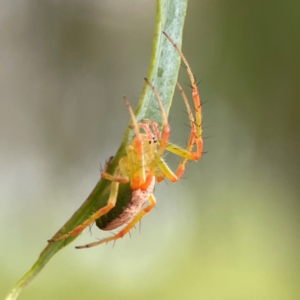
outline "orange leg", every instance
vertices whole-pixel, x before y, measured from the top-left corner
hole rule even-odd
[[[195,140],[197,149],[196,152],[192,152],[194,155],[194,160],[198,160],[201,157],[203,144],[202,135],[202,128],[201,124],[202,122],[200,97],[198,92],[197,85],[190,67],[186,59],[183,54],[179,48],[165,31],[163,33],[166,37],[173,45],[175,49],[178,53],[185,67],[189,77],[192,89],[192,96],[194,103],[195,115],[195,119],[196,133]]]
[[[100,217],[106,214],[115,206],[118,193],[119,183],[125,183],[129,181],[129,179],[125,177],[120,177],[111,175],[105,172],[107,168],[108,165],[112,159],[111,157],[110,159],[106,164],[104,168],[103,172],[101,172],[101,177],[106,179],[112,181],[109,199],[108,200],[107,205],[103,207],[97,211],[88,219],[71,231],[58,237],[54,237],[51,239],[47,241],[50,242],[55,242],[68,238],[68,237],[77,235],[83,231],[86,227],[90,225],[96,220]]]
[[[180,148],[172,144],[168,143],[165,149],[177,155],[183,157],[177,169],[176,174],[177,177],[180,178],[184,172],[185,166],[187,160],[192,160],[196,161],[199,160],[202,154],[203,147],[202,132],[202,128],[201,103],[200,98],[195,80],[190,67],[186,59],[183,54],[179,48],[165,31],[163,33],[170,42],[171,42],[175,49],[178,53],[185,67],[189,77],[192,89],[192,96],[194,104],[195,116],[195,120],[192,114],[184,92],[179,84],[176,84],[184,100],[187,107],[190,122],[191,126],[191,131],[189,141],[186,149]],[[195,143],[196,145],[196,151],[191,151]]]
[[[149,125],[152,125],[153,121],[146,119],[141,120],[142,123],[139,123],[139,128],[143,129],[147,135],[149,141],[152,140],[153,136],[153,132],[150,130]],[[157,137],[157,133],[155,131],[155,138],[158,139],[160,139]]]
[[[145,78],[145,80],[148,84],[152,90],[158,103],[161,113],[162,116],[163,126],[161,137],[159,145],[159,148],[157,152],[157,157],[161,157],[161,156],[165,149],[167,142],[169,138],[170,133],[170,129],[167,118],[162,102],[158,93],[154,86],[153,86],[147,78]]]
[[[177,155],[183,157],[178,166],[176,172],[177,180],[182,177],[183,174],[185,170],[185,165],[188,160],[196,160],[192,151],[193,147],[194,146],[197,133],[196,130],[196,126],[193,114],[191,109],[187,98],[180,84],[176,83],[177,87],[183,99],[188,113],[190,124],[191,130],[188,143],[187,142],[187,147],[184,149],[180,148],[177,146],[170,143],[167,145],[166,149],[170,152],[172,152]]]
[[[135,117],[134,113],[130,104],[126,97],[124,97],[124,100],[126,104],[130,114],[133,125],[134,132],[135,132],[134,141],[135,145],[134,148],[134,160],[139,167],[138,167],[136,172],[133,176],[133,180],[131,180],[131,189],[134,190],[138,189],[141,185],[145,183],[146,179],[145,168],[143,167],[144,165],[144,161],[143,144],[141,134],[139,130],[139,125]]]
[[[155,134],[156,139],[159,140],[160,138],[160,131],[159,131],[157,123],[151,120],[147,119],[143,119],[140,121],[144,124],[148,124],[150,125],[152,129]]]
[[[195,143],[196,127],[193,115],[189,104],[186,96],[184,92],[179,83],[177,83],[177,87],[182,95],[188,114],[190,123],[191,131],[188,143],[186,148],[181,148],[176,145],[171,143],[167,143],[166,150],[182,158],[182,159],[177,169],[176,173],[173,172],[162,158],[160,156],[158,164],[159,170],[156,170],[155,174],[157,183],[161,181],[166,177],[172,182],[178,181],[183,174],[185,169],[185,165],[188,160],[195,160],[192,151],[192,149]]]
[[[97,211],[88,219],[71,231],[58,237],[54,237],[51,239],[47,241],[50,242],[55,242],[71,237],[69,236],[74,236],[79,234],[80,233],[87,227],[100,217],[106,214],[115,206],[118,193],[119,182],[112,182],[110,196],[107,205],[103,207]]]
[[[124,228],[115,235],[101,240],[99,241],[88,244],[82,246],[78,246],[75,248],[79,249],[88,248],[96,246],[100,244],[106,243],[112,241],[114,241],[121,238],[129,232],[137,223],[141,218],[152,210],[156,203],[155,197],[152,193],[148,198],[149,204],[140,211]]]

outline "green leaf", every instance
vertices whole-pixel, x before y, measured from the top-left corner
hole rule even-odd
[[[147,77],[156,88],[161,98],[167,114],[171,105],[179,68],[180,66],[180,58],[168,40],[162,35],[162,31],[166,31],[180,48],[181,44],[182,34],[187,5],[187,0],[157,0],[156,25],[153,40],[151,61]],[[90,217],[93,212],[106,204],[110,183],[106,180],[100,180],[82,205],[55,235],[56,236],[70,231],[85,220]],[[73,236],[64,241],[48,244],[32,267],[14,286],[5,300],[11,300],[16,299],[21,292],[43,268],[56,253],[74,240],[78,236]],[[143,87],[137,108],[135,112],[137,119],[147,118],[159,123],[161,118],[160,112],[157,106],[157,102],[149,86],[145,83]],[[124,155],[126,146],[131,137],[129,128],[126,129],[121,145],[108,168],[108,172],[112,174],[117,166],[120,158]],[[120,196],[130,194],[129,185],[124,185],[119,192]]]

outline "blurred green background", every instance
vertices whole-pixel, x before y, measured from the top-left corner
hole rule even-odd
[[[109,235],[94,228],[91,235],[87,230],[71,245],[59,253],[21,295],[20,299],[203,299],[217,300],[300,299],[299,221],[300,133],[300,76],[299,1],[203,1],[190,0],[184,32],[183,50],[198,80],[203,79],[199,87],[203,102],[204,131],[206,155],[197,163],[189,163],[183,179],[176,184],[162,183],[156,187],[157,208],[142,221],[141,232],[137,229],[120,241],[86,250],[76,250],[72,247]],[[100,163],[116,152],[129,118],[121,96],[125,95],[136,105],[148,67],[155,19],[155,1],[128,0],[124,1],[34,0],[13,1],[1,0],[0,68],[0,136],[1,200],[0,299],[4,297],[15,281],[29,269],[49,239],[83,202],[98,180]],[[172,132],[172,141],[184,144],[188,134],[187,117],[180,97],[177,92],[169,116]],[[189,83],[182,68],[179,82]],[[172,167],[177,162],[168,155]]]

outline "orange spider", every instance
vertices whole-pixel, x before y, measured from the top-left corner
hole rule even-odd
[[[177,82],[177,86],[184,100],[188,113],[191,129],[189,138],[186,148],[182,148],[169,142],[170,129],[160,96],[154,86],[150,83],[148,79],[145,79],[152,90],[158,103],[160,109],[162,120],[162,130],[160,131],[157,123],[151,120],[144,119],[139,122],[136,119],[128,100],[124,96],[124,100],[128,108],[131,117],[134,134],[132,141],[126,146],[126,154],[119,161],[118,167],[112,175],[106,172],[107,164],[101,174],[101,178],[111,181],[110,194],[106,205],[98,210],[88,219],[71,231],[58,237],[52,238],[49,242],[59,241],[78,234],[83,231],[86,227],[97,221],[97,226],[103,230],[111,230],[119,227],[125,225],[123,229],[113,236],[86,245],[75,247],[78,249],[91,247],[121,238],[132,229],[139,220],[146,214],[150,212],[156,203],[153,191],[156,182],[159,182],[166,178],[173,182],[178,181],[185,171],[185,165],[188,160],[196,161],[200,159],[203,147],[201,120],[201,106],[200,99],[194,77],[187,61],[179,48],[167,34],[163,32],[167,39],[171,42],[178,53],[186,69],[191,83],[192,91],[192,96],[194,104],[195,118],[194,117],[185,94]],[[167,165],[162,156],[164,151],[168,151],[182,158],[175,173]],[[118,205],[119,184],[130,184],[130,194],[123,205]],[[148,201],[148,205],[143,208],[143,204]]]

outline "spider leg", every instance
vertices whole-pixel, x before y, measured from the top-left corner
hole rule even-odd
[[[160,158],[159,161],[158,165],[159,169],[159,175],[157,178],[158,182],[159,182],[166,178],[165,177],[171,181],[171,182],[175,182],[179,180],[178,176],[172,171],[168,165],[163,159],[164,158]]]
[[[164,151],[170,134],[170,129],[167,118],[162,102],[158,93],[154,86],[153,86],[147,78],[145,78],[145,80],[152,90],[158,103],[161,112],[163,124],[162,134],[161,132],[161,138],[159,142],[159,148],[157,151],[157,157],[160,157]]]
[[[88,219],[71,231],[58,237],[54,237],[51,239],[47,241],[49,242],[56,242],[70,237],[71,236],[77,235],[80,233],[87,227],[100,217],[106,214],[115,206],[118,193],[119,186],[119,182],[112,182],[111,186],[110,195],[106,206],[103,207],[97,211]]]
[[[101,178],[104,178],[108,180],[112,181],[109,199],[108,200],[107,205],[103,207],[94,213],[91,217],[86,220],[81,224],[71,231],[58,237],[54,237],[51,239],[47,241],[50,242],[54,242],[62,240],[67,238],[71,236],[77,235],[82,232],[85,228],[89,226],[96,220],[100,217],[104,215],[112,209],[115,205],[118,193],[119,185],[119,183],[126,183],[130,180],[127,177],[115,176],[106,173],[106,170],[113,158],[114,157],[110,157],[108,161],[106,163],[101,174]]]
[[[156,203],[156,202],[155,198],[153,194],[151,194],[148,199],[149,204],[140,211],[123,229],[116,234],[110,237],[88,244],[82,246],[78,246],[75,248],[79,249],[88,248],[96,246],[100,244],[106,243],[112,241],[116,241],[116,240],[121,238],[129,232],[136,224],[136,223],[140,221],[142,217],[148,213],[152,210]]]
[[[133,156],[129,158],[131,159],[133,163],[134,168],[132,176],[131,185],[131,189],[134,190],[138,189],[140,186],[146,182],[146,176],[144,158],[143,146],[143,142],[141,134],[139,130],[139,125],[135,117],[134,113],[130,104],[126,97],[123,97],[129,111],[133,125],[134,133],[135,131],[134,141],[135,145],[132,150],[133,154]]]
[[[167,119],[160,97],[157,91],[153,85],[145,77],[145,80],[148,84],[152,90],[158,103],[160,108],[163,121],[163,128],[161,136],[159,140],[159,149],[157,150],[156,157],[157,158],[153,166],[152,170],[155,174],[156,180],[158,182],[162,181],[166,176],[170,181],[175,182],[181,177],[184,172],[185,166],[188,159],[195,160],[194,155],[191,151],[195,142],[196,131],[196,127],[193,115],[186,96],[184,92],[179,83],[176,84],[182,96],[187,109],[190,122],[191,130],[189,141],[186,149],[184,149],[168,142],[170,131],[169,125]],[[167,150],[183,158],[179,165],[177,169],[176,174],[174,174],[161,157],[164,150]],[[158,137],[158,130],[156,122],[146,120],[152,127]],[[159,172],[156,167],[156,166],[163,172]]]
[[[201,105],[200,98],[195,80],[193,74],[189,65],[185,57],[182,52],[166,32],[162,32],[166,37],[172,44],[175,49],[178,53],[185,67],[189,77],[191,85],[192,91],[192,96],[194,104],[195,118],[194,118],[187,100],[186,96],[184,92],[179,84],[176,84],[181,94],[186,105],[189,117],[191,128],[190,136],[187,145],[186,150],[173,144],[169,143],[165,146],[166,150],[175,154],[183,158],[182,159],[177,169],[176,174],[177,177],[180,178],[184,172],[187,160],[192,160],[196,161],[199,160],[202,154],[203,147],[202,132],[202,126]],[[193,150],[194,143],[196,145],[196,149],[194,152]]]
[[[184,101],[187,111],[190,123],[191,133],[190,131],[189,141],[188,141],[186,149],[190,151],[191,151],[195,142],[196,132],[196,126],[193,114],[187,98],[185,93],[180,84],[177,81],[176,85]]]
[[[189,104],[186,96],[182,88],[178,82],[176,85],[180,92],[184,101],[188,114],[190,123],[191,131],[188,142],[186,148],[182,148],[172,143],[167,143],[166,150],[182,158],[182,159],[177,168],[176,173],[173,172],[162,158],[160,157],[158,164],[159,170],[156,170],[155,177],[156,175],[156,181],[159,182],[163,180],[166,176],[171,182],[175,182],[179,180],[183,174],[185,170],[185,165],[188,160],[194,160],[194,157],[191,151],[195,143],[196,127],[192,111]]]
[[[175,49],[178,53],[185,67],[189,77],[191,85],[192,91],[192,97],[194,102],[195,116],[195,122],[197,135],[196,138],[197,149],[198,159],[201,157],[202,148],[202,143],[201,145],[202,140],[201,136],[202,132],[201,121],[202,123],[201,106],[200,97],[198,92],[197,85],[195,81],[194,76],[188,63],[185,57],[182,52],[166,32],[162,32],[170,42],[171,42]]]
[[[185,165],[188,160],[195,160],[194,156],[191,152],[195,143],[195,139],[197,134],[196,130],[196,126],[193,114],[187,98],[185,93],[180,85],[177,81],[176,85],[184,101],[187,111],[190,123],[191,132],[190,133],[189,139],[187,145],[185,149],[183,149],[171,143],[169,143],[165,149],[179,156],[183,157],[178,166],[176,171],[176,175],[178,179],[182,176],[185,170]]]
[[[158,141],[161,138],[160,135],[159,129],[157,123],[151,120],[147,119],[142,119],[141,121],[142,123],[147,125],[148,129],[149,128],[149,124],[150,125],[155,135],[155,137]]]

